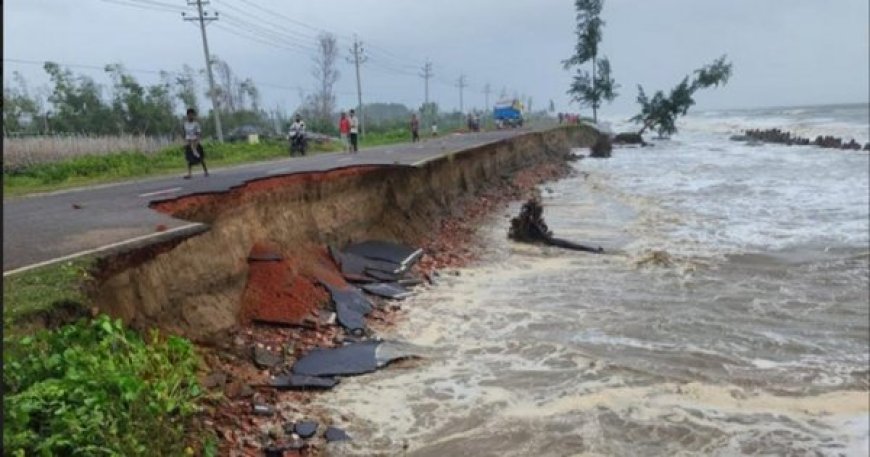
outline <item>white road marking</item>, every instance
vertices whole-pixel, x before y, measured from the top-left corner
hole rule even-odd
[[[151,196],[163,194],[176,192],[183,189],[182,187],[176,187],[168,189],[167,189],[146,193],[144,193],[137,196],[141,197],[149,197]]]
[[[82,251],[72,254],[36,263],[8,271],[4,271],[3,277],[9,276],[52,264],[74,259],[83,256],[97,253],[140,241],[180,231],[193,227],[203,225],[200,223],[192,223],[165,231],[153,233],[106,245],[96,248]]]

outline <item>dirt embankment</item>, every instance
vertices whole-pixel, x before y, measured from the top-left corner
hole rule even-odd
[[[430,235],[444,223],[460,215],[463,201],[507,182],[521,169],[548,163],[563,165],[571,147],[590,146],[598,134],[588,127],[576,126],[529,134],[453,154],[418,167],[392,166],[365,166],[281,176],[254,181],[222,193],[189,196],[152,204],[155,209],[183,219],[208,223],[211,230],[181,242],[167,251],[151,247],[103,261],[101,277],[93,298],[99,309],[121,318],[137,328],[156,327],[206,343],[220,338],[239,325],[246,315],[244,307],[271,299],[245,289],[251,272],[247,258],[254,244],[263,243],[278,247],[286,259],[291,259],[276,276],[291,282],[301,276],[310,280],[318,277],[317,270],[323,247],[368,239],[388,239],[425,247]],[[310,291],[313,301],[326,300],[326,294]]]

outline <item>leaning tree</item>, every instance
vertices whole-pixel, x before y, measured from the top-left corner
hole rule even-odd
[[[641,124],[641,129],[636,133],[640,135],[649,129],[653,129],[662,137],[670,135],[677,132],[676,121],[679,117],[686,115],[689,108],[695,104],[694,95],[698,90],[726,84],[732,74],[732,64],[726,61],[726,56],[722,56],[711,64],[694,71],[694,77],[687,76],[666,95],[660,89],[651,97],[647,96],[642,86],[638,86],[639,92],[637,100],[641,107],[641,112],[631,119],[635,122]]]

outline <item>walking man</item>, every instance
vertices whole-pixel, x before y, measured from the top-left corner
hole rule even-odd
[[[186,117],[183,123],[184,138],[186,143],[185,148],[185,156],[188,166],[188,173],[183,179],[191,179],[192,165],[201,164],[205,177],[209,176],[205,161],[204,152],[201,142],[201,136],[202,134],[200,125],[196,117],[196,110],[190,107],[186,112]]]
[[[412,135],[412,142],[417,142],[420,140],[419,133],[419,121],[416,114],[412,114],[410,124],[410,128]]]
[[[355,110],[351,109],[350,112],[350,121],[349,119],[351,149],[353,153],[358,153],[358,141],[359,125],[359,121],[355,114]]]
[[[342,112],[340,116],[339,125],[339,129],[343,150],[345,153],[350,151],[349,137],[350,131],[350,122],[345,112]]]

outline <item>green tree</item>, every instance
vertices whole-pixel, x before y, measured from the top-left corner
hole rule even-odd
[[[49,122],[53,130],[68,133],[88,133],[105,134],[112,133],[116,128],[111,107],[106,104],[102,97],[102,87],[88,77],[84,76],[75,77],[70,70],[61,68],[58,64],[51,62],[46,62],[43,67],[48,74],[53,85],[49,100],[54,109]]]
[[[686,77],[666,95],[661,91],[657,91],[651,98],[647,96],[642,86],[638,86],[639,92],[637,100],[641,107],[641,112],[632,118],[633,121],[642,125],[638,134],[642,134],[648,129],[654,129],[661,138],[677,132],[676,121],[679,117],[686,115],[689,108],[695,104],[693,97],[696,91],[714,86],[725,85],[732,74],[732,64],[726,61],[726,56],[722,56],[711,64],[694,71],[694,78]]]
[[[574,101],[578,102],[582,106],[590,106],[593,111],[593,118],[597,123],[597,111],[603,102],[611,102],[618,95],[615,91],[618,86],[612,77],[610,64],[606,56],[599,58],[599,45],[602,39],[602,28],[605,23],[600,17],[603,6],[603,0],[575,0],[576,18],[577,23],[576,32],[577,39],[574,55],[563,62],[565,69],[577,67],[576,73],[568,91]],[[591,75],[581,66],[591,61]]]
[[[171,83],[168,73],[162,72],[160,83],[147,87],[142,85],[119,64],[106,65],[106,71],[111,74],[114,85],[112,109],[119,133],[130,133],[142,135],[171,134],[176,128],[177,121],[175,113],[175,106],[171,91]]]
[[[40,125],[39,118],[43,112],[41,100],[37,97],[31,96],[26,82],[20,73],[16,71],[12,73],[16,85],[4,84],[3,95],[3,112],[4,136],[10,132],[16,132],[37,131]]]
[[[184,109],[192,108],[199,111],[197,92],[196,74],[192,68],[185,64],[181,72],[176,75],[175,82],[175,95],[182,104]]]

